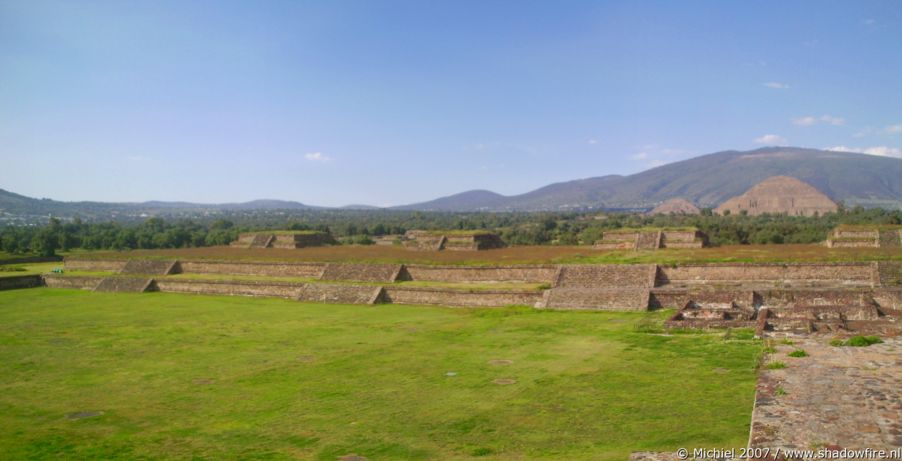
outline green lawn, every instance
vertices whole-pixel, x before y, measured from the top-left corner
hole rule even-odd
[[[0,265],[0,277],[5,277],[27,275],[43,274],[50,273],[53,269],[65,267],[64,266],[63,262],[48,262],[44,263],[31,263],[7,265]]]
[[[634,450],[671,450],[681,447],[738,447],[746,444],[754,391],[755,367],[763,345],[744,334],[682,334],[670,336],[640,332],[635,326],[661,322],[667,314],[554,312],[515,307],[500,309],[459,309],[389,305],[365,306],[303,304],[287,300],[185,295],[168,293],[118,294],[42,288],[0,292],[0,452],[5,459],[333,459],[354,453],[371,459],[624,459]],[[493,384],[496,379],[513,379],[515,384]]]

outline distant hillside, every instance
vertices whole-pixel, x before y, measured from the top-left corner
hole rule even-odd
[[[0,189],[0,215],[31,216],[45,216],[50,215],[64,217],[79,216],[85,218],[107,218],[118,215],[131,215],[135,216],[146,215],[167,214],[177,212],[192,212],[197,213],[232,210],[305,210],[318,208],[297,202],[277,200],[258,200],[241,203],[209,204],[200,204],[185,202],[174,202],[152,201],[136,203],[126,202],[119,203],[101,202],[66,202],[47,199],[36,199]]]
[[[705,155],[655,168],[629,176],[614,175],[557,183],[520,195],[504,196],[488,191],[471,191],[427,202],[398,207],[403,209],[449,211],[498,210],[522,211],[612,208],[650,209],[672,198],[684,198],[701,207],[715,207],[730,198],[740,195],[754,185],[771,176],[791,176],[810,184],[834,200],[844,202],[847,206],[860,205],[902,209],[902,159],[850,153],[787,147],[769,147],[750,151],[728,151]]]
[[[835,201],[849,205],[879,206],[887,208],[902,208],[902,159],[800,148],[769,147],[747,152],[727,151],[702,156],[666,165],[628,176],[611,175],[552,184],[521,195],[506,196],[487,190],[473,190],[422,203],[396,207],[401,210],[446,211],[525,211],[607,209],[649,210],[673,198],[682,198],[700,207],[714,208],[732,197],[739,196],[754,185],[772,176],[790,176],[810,184]],[[0,189],[0,225],[41,222],[49,215],[102,220],[127,218],[138,219],[159,215],[185,218],[219,212],[262,213],[278,214],[285,210],[314,210],[322,208],[291,201],[275,200],[258,200],[242,203],[208,204],[154,201],[139,203],[72,202],[30,198]],[[349,205],[346,210],[368,210],[375,208],[364,205]]]

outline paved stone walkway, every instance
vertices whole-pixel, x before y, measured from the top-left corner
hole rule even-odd
[[[811,336],[806,338],[793,338],[794,345],[781,344],[779,339],[774,340],[777,352],[767,357],[767,362],[779,361],[786,364],[786,369],[761,369],[757,386],[756,405],[753,416],[750,446],[775,449],[859,448],[890,449],[902,447],[902,338],[884,338],[885,343],[864,347],[838,347],[829,345],[829,337]],[[798,348],[806,351],[809,356],[797,358],[787,355]]]

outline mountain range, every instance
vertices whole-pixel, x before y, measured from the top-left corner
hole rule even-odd
[[[489,211],[527,211],[581,209],[649,209],[671,198],[685,198],[700,207],[715,207],[730,198],[741,194],[754,185],[772,176],[791,176],[810,184],[834,200],[848,205],[879,206],[891,208],[902,208],[902,159],[853,153],[790,147],[768,147],[750,151],[725,151],[701,156],[661,166],[628,176],[610,175],[551,184],[524,194],[507,196],[484,190],[475,190],[398,208],[415,210],[456,211],[484,210]]]
[[[472,190],[426,202],[394,207],[399,210],[442,211],[551,211],[605,209],[649,209],[669,199],[682,197],[700,207],[715,207],[732,197],[740,195],[754,185],[772,176],[790,176],[806,182],[836,201],[851,206],[902,208],[902,159],[844,152],[790,147],[768,147],[750,151],[723,151],[668,164],[628,176],[608,175],[551,184],[523,194],[506,196],[487,190]],[[147,215],[219,211],[274,210],[312,210],[321,208],[297,202],[277,200],[257,200],[243,203],[205,204],[154,201],[138,203],[70,202],[30,198],[0,189],[0,215],[42,215],[100,217],[107,215],[142,213]],[[366,205],[349,205],[343,209],[375,209]]]

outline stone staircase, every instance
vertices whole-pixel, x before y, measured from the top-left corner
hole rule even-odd
[[[248,248],[268,248],[271,244],[275,237],[274,235],[268,234],[255,234]]]
[[[564,265],[558,270],[553,287],[546,292],[538,307],[568,309],[623,310],[648,310],[650,289],[654,284],[657,265]]]
[[[642,232],[638,234],[636,241],[636,250],[655,250],[661,247],[661,241],[662,231],[656,231],[654,232]]]

